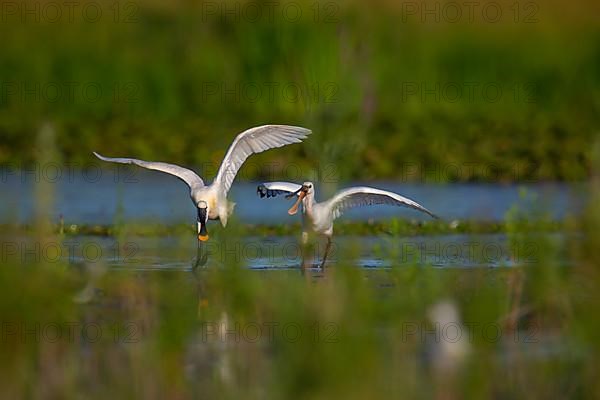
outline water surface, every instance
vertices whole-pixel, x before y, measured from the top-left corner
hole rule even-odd
[[[189,191],[186,185],[175,178],[161,173],[137,169],[134,174],[117,174],[108,170],[96,170],[95,175],[90,172],[76,171],[48,183],[41,172],[36,173],[14,172],[1,174],[0,223],[12,222],[23,223],[31,222],[34,214],[34,196],[36,184],[43,183],[55,194],[51,217],[57,220],[61,214],[68,223],[109,225],[117,221],[143,221],[167,223],[193,223],[196,212],[189,198]],[[415,200],[445,219],[461,219],[495,221],[503,220],[508,210],[522,199],[525,192],[532,200],[536,210],[545,212],[553,218],[560,219],[569,214],[577,214],[581,210],[584,197],[585,186],[558,183],[502,184],[414,184],[393,182],[350,182],[322,185],[317,185],[317,201],[326,199],[338,189],[356,185],[365,185],[393,191]],[[284,223],[296,220],[286,214],[291,202],[281,197],[273,199],[260,199],[256,193],[257,182],[235,181],[228,198],[236,204],[234,217],[245,223]],[[342,218],[358,220],[395,218],[425,219],[429,217],[413,210],[386,206],[375,206],[347,211]]]

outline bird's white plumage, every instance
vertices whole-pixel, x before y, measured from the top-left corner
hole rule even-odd
[[[321,267],[324,266],[330,247],[334,220],[340,216],[344,211],[350,208],[360,206],[385,204],[412,208],[425,213],[435,218],[438,218],[424,207],[412,200],[395,193],[369,187],[354,187],[342,190],[326,201],[319,203],[314,200],[315,188],[311,182],[306,182],[302,185],[286,182],[268,182],[258,186],[257,192],[262,197],[273,197],[285,193],[297,193],[300,197],[287,213],[295,215],[299,203],[302,202],[303,210],[303,227],[302,238],[304,245],[308,237],[307,229],[327,237],[327,243]]]
[[[92,153],[97,157],[103,161],[126,164],[134,164],[147,169],[156,170],[176,176],[187,184],[191,189],[204,186],[204,182],[196,173],[189,169],[177,165],[161,162],[152,162],[130,158],[115,158],[105,157],[95,152]]]
[[[152,162],[131,158],[115,158],[105,157],[95,152],[95,156],[104,161],[126,164],[133,164],[145,168],[159,171],[173,175],[185,182],[190,188],[190,197],[196,206],[205,210],[206,219],[219,219],[224,227],[227,223],[227,219],[233,208],[233,203],[226,201],[227,194],[236,175],[243,162],[252,154],[294,143],[300,143],[312,132],[308,129],[296,126],[278,125],[266,125],[249,129],[237,136],[229,148],[216,177],[211,185],[205,186],[203,180],[194,172],[186,168],[162,162]],[[199,215],[198,230],[200,236],[201,225],[207,221],[200,221]]]
[[[312,132],[308,129],[296,126],[274,125],[267,125],[249,129],[238,135],[229,148],[223,160],[220,168],[214,182],[225,195],[229,190],[234,179],[239,169],[245,160],[252,154],[259,153],[269,149],[280,147],[294,143],[299,143]]]
[[[339,192],[324,204],[329,210],[334,219],[338,218],[344,211],[350,208],[369,205],[390,205],[408,207],[426,213],[432,217],[437,218],[434,214],[424,207],[412,200],[395,193],[374,188],[368,187],[352,187]]]
[[[297,192],[301,187],[301,185],[293,183],[287,182],[270,182],[259,185],[257,189],[257,193],[262,197],[274,197],[281,194],[287,194]]]

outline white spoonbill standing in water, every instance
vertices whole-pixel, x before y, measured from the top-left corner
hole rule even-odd
[[[390,205],[408,207],[426,213],[434,218],[439,218],[424,207],[412,200],[395,193],[369,187],[353,187],[341,190],[330,199],[319,203],[315,201],[315,189],[312,182],[305,182],[301,185],[287,182],[270,182],[258,185],[257,192],[261,198],[272,197],[285,193],[288,199],[297,195],[298,199],[292,207],[288,210],[288,214],[293,215],[297,213],[299,205],[302,204],[303,227],[302,238],[303,246],[308,242],[308,230],[327,237],[327,242],[324,255],[320,267],[324,267],[331,245],[331,240],[333,233],[333,222],[347,209],[360,206],[385,204]]]
[[[152,162],[129,158],[109,158],[94,152],[95,156],[104,161],[126,164],[134,164],[144,168],[164,172],[175,176],[187,184],[190,189],[190,196],[198,211],[197,224],[198,239],[205,242],[209,238],[206,226],[208,220],[220,220],[222,225],[226,226],[228,217],[233,210],[234,203],[227,201],[227,194],[240,167],[250,155],[270,149],[301,142],[312,132],[308,129],[294,126],[280,125],[265,125],[246,130],[238,135],[230,146],[222,162],[216,177],[210,185],[206,186],[201,178],[191,170],[177,165],[160,162]]]

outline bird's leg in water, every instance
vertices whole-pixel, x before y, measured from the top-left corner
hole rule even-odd
[[[332,241],[331,242],[331,237],[327,236],[327,242],[324,255],[320,267],[322,269],[324,269],[325,264],[328,254],[329,253]]]
[[[301,263],[301,267],[303,270],[309,267],[308,257],[307,256],[309,252],[308,249],[308,233],[306,232],[302,232],[301,254],[302,259]]]

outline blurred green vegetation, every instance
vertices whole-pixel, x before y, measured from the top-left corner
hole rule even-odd
[[[598,203],[592,200],[584,215],[563,228],[567,242],[556,245],[543,220],[538,223],[522,205],[514,208],[505,221],[515,260],[525,239],[538,245],[533,264],[503,268],[438,268],[408,263],[389,269],[362,269],[352,261],[353,245],[340,249],[341,258],[323,272],[292,270],[253,271],[245,268],[243,256],[234,250],[222,254],[223,259],[190,272],[178,269],[110,271],[98,263],[49,262],[44,258],[4,264],[0,271],[0,313],[2,334],[0,342],[0,395],[4,398],[46,397],[59,398],[277,398],[346,398],[355,399],[403,397],[416,398],[597,398],[600,391],[596,371],[598,361],[597,312],[600,300],[597,250],[599,221]],[[216,234],[219,244],[233,250],[245,237],[243,226],[232,224],[225,235]],[[72,239],[43,228],[29,234],[36,244],[68,242]],[[402,241],[401,233],[391,233],[388,240]],[[93,289],[87,297],[79,294],[86,285]],[[117,234],[125,241],[131,233],[124,229]],[[592,193],[596,200],[600,187],[594,181]],[[180,240],[189,240],[189,232],[181,231]],[[558,252],[566,251],[567,258],[557,257]]]
[[[0,59],[0,163],[32,163],[40,149],[30,143],[42,123],[52,122],[57,130],[57,149],[66,162],[89,164],[91,151],[193,165],[219,161],[235,134],[251,126],[267,123],[299,124],[311,128],[315,134],[304,144],[257,156],[256,162],[277,160],[309,168],[318,163],[336,163],[344,179],[398,178],[404,164],[412,165],[415,181],[447,166],[476,165],[455,175],[445,175],[437,180],[583,180],[591,174],[590,148],[600,132],[600,28],[597,22],[598,6],[596,1],[558,2],[499,2],[503,16],[496,24],[483,17],[479,7],[470,22],[464,9],[461,21],[452,24],[450,11],[440,9],[438,17],[422,15],[422,8],[443,4],[434,2],[316,2],[302,1],[276,3],[222,2],[96,2],[103,14],[93,23],[93,10],[83,15],[85,1],[75,8],[71,21],[66,10],[57,22],[51,22],[52,10],[45,9],[46,2],[36,2],[39,16],[3,10],[0,34],[4,39]],[[408,11],[407,4],[419,7],[417,14]],[[296,9],[303,14],[296,20]]]
[[[383,221],[370,221],[364,222],[344,220],[336,221],[335,228],[336,233],[343,235],[353,234],[364,235],[400,235],[405,236],[470,233],[509,233],[512,228],[511,224],[503,221],[494,222],[484,221],[460,220],[447,221],[433,220],[427,221],[390,218]],[[51,227],[53,232],[75,237],[80,235],[101,236],[119,236],[123,231],[128,234],[144,237],[178,235],[184,234],[189,235],[195,231],[196,227],[186,224],[175,224],[167,225],[159,223],[137,222],[129,221],[126,223],[107,225],[71,224],[63,225],[59,223]],[[296,222],[275,225],[265,224],[243,224],[238,228],[241,235],[246,236],[294,235],[301,231],[301,222]],[[561,232],[568,228],[573,222],[573,218],[568,218],[563,221],[537,220],[533,222],[526,218],[517,219],[522,228],[528,227],[546,232]],[[0,229],[23,234],[30,234],[37,229],[36,225],[0,224]],[[215,224],[213,230],[226,235],[228,230]]]
[[[581,215],[558,223],[547,220],[534,199],[526,191],[501,224],[487,226],[437,221],[421,225],[394,219],[384,226],[365,224],[340,224],[341,233],[377,234],[381,243],[402,243],[406,234],[471,232],[475,243],[480,233],[502,230],[510,246],[509,255],[514,263],[504,267],[438,268],[393,252],[384,255],[391,268],[363,268],[357,265],[359,242],[347,241],[336,250],[335,262],[323,271],[291,269],[250,270],[246,264],[252,256],[239,247],[255,229],[232,219],[226,230],[216,230],[212,238],[224,251],[208,255],[208,262],[192,269],[168,266],[150,271],[164,259],[189,259],[189,227],[138,226],[120,223],[113,229],[60,226],[37,224],[24,230],[3,225],[0,277],[0,397],[5,398],[239,398],[312,399],[335,398],[363,399],[404,397],[415,398],[599,398],[598,368],[597,310],[600,305],[598,254],[600,219],[600,179],[596,172],[589,181],[590,199]],[[50,255],[42,249],[86,244],[86,234],[108,234],[124,247],[123,264],[110,269],[116,260],[111,257],[72,259]],[[126,244],[134,243],[140,232],[148,236],[164,235],[170,239],[170,248],[154,260],[151,249],[133,255],[143,262],[128,264]],[[40,182],[35,199],[41,216],[51,207],[52,189]],[[270,227],[262,227],[264,235],[290,234]],[[600,146],[592,148],[594,166],[600,161]],[[52,139],[51,129],[39,134]],[[17,243],[26,245],[13,253]],[[556,229],[563,233],[557,242]]]

